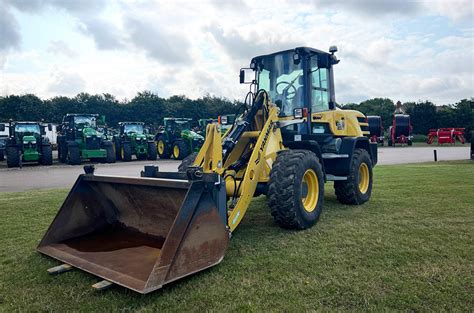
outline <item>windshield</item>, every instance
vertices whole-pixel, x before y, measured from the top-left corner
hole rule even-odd
[[[15,132],[18,133],[25,133],[36,134],[40,134],[40,128],[38,124],[16,124],[15,127]]]
[[[298,65],[293,63],[293,52],[289,51],[280,54],[264,57],[258,60],[259,68],[258,79],[259,89],[265,89],[269,94],[271,99],[280,109],[280,115],[285,116],[293,115],[294,108],[299,108],[303,106],[304,99],[303,80],[303,71],[301,61]]]
[[[179,121],[176,120],[172,122],[170,126],[176,130],[179,131],[181,131],[186,129],[190,129],[190,122],[188,121]]]
[[[144,133],[143,132],[143,125],[139,124],[125,124],[124,127],[124,133],[129,133],[134,132],[140,134]]]
[[[77,128],[91,127],[95,127],[96,125],[96,117],[92,116],[75,116],[74,118],[74,122]]]

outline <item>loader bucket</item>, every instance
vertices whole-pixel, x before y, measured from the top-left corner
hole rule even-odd
[[[186,174],[180,173],[162,173],[166,178],[139,178],[86,174],[80,175],[39,245],[37,251],[109,281],[141,293],[147,293],[160,288],[167,283],[217,264],[222,260],[228,246],[229,234],[227,227],[227,215],[225,207],[225,185],[216,174],[191,173]]]

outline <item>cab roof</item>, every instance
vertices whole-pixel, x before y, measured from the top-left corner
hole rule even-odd
[[[279,54],[290,52],[296,52],[306,54],[314,54],[325,55],[329,56],[332,55],[328,52],[327,52],[309,47],[296,47],[296,48],[285,50],[283,50],[269,54],[257,56],[252,59],[252,63],[255,59],[259,59],[264,57],[273,56]]]

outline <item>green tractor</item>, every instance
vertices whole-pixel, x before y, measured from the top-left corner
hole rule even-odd
[[[154,140],[154,136],[148,134],[148,130],[144,127],[144,123],[138,122],[119,122],[119,134],[113,138],[116,150],[116,157],[118,160],[131,161],[134,154],[138,160],[157,160],[157,148]]]
[[[218,117],[218,123],[220,127],[221,133],[224,134],[232,127],[235,121],[236,117],[236,115],[234,114],[230,114],[226,115],[222,115]]]
[[[196,132],[191,130],[191,125],[192,119],[186,118],[164,118],[164,124],[157,134],[155,138],[158,154],[162,159],[167,159],[172,156],[174,159],[181,160],[192,153],[199,151],[204,141],[204,137]]]
[[[87,159],[94,161],[100,161],[108,163],[115,163],[116,159],[113,143],[107,136],[106,128],[99,130],[97,123],[98,114],[67,114],[63,119],[63,123],[59,126],[58,141],[58,158],[61,163],[67,163],[73,165],[81,164],[82,160]],[[102,122],[105,122],[102,117]]]
[[[44,126],[37,122],[9,122],[9,136],[6,142],[6,147],[7,167],[21,167],[23,162],[38,162],[42,165],[52,165],[53,160],[52,153],[52,146],[45,134],[45,127],[51,130],[53,125],[49,124]],[[0,123],[0,131],[5,131],[5,125]]]
[[[204,137],[205,137],[207,125],[210,124],[217,123],[218,121],[218,119],[206,118],[208,119],[200,119],[198,120],[198,124],[199,130],[196,132],[198,133]]]

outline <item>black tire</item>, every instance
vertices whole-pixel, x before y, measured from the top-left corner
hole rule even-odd
[[[52,150],[52,146],[48,144],[49,145],[45,145],[41,146],[41,151],[40,164],[42,165],[46,165],[48,166],[53,164],[53,157]]]
[[[184,158],[178,168],[178,171],[181,172],[186,172],[189,167],[193,164],[198,154],[198,152],[193,152],[185,158]]]
[[[414,143],[410,140],[407,141],[408,145],[408,146],[412,146],[413,144]]]
[[[157,139],[156,141],[157,149],[157,153],[161,160],[162,159],[169,159],[171,154],[169,147],[166,140],[165,140],[164,136],[160,135]],[[163,150],[161,152],[159,148],[162,143]]]
[[[67,163],[71,165],[79,165],[81,164],[81,160],[80,151],[78,144],[74,142],[70,142],[69,144],[68,142],[67,157]]]
[[[58,146],[58,159],[60,163],[66,163],[67,161],[68,154],[67,143],[66,141],[59,141]]]
[[[0,150],[0,161],[4,161],[5,159],[5,151],[4,150]]]
[[[334,181],[334,188],[338,201],[344,204],[357,205],[363,204],[369,200],[371,195],[373,179],[372,166],[372,162],[366,149],[355,149],[352,157],[349,175],[345,181]],[[360,169],[362,164],[367,165],[368,175],[368,185],[365,191],[360,189]]]
[[[106,149],[106,155],[105,162],[108,163],[115,163],[116,161],[116,157],[114,148],[112,142],[108,141],[107,141],[103,144],[105,151]]]
[[[324,176],[320,162],[316,154],[307,150],[286,150],[278,153],[270,174],[270,180],[268,184],[268,201],[272,216],[277,224],[284,228],[301,230],[311,227],[317,222],[323,209],[324,195]],[[315,206],[309,211],[303,206],[303,178],[306,172],[311,170],[316,176],[315,182],[318,189],[316,192]]]
[[[173,157],[174,158],[177,160],[182,160],[188,156],[189,154],[189,147],[187,142],[183,140],[178,140],[174,142],[172,151]],[[177,154],[174,152],[178,151],[178,153]]]
[[[122,160],[126,162],[130,162],[132,159],[132,148],[130,142],[123,142],[121,146],[122,151],[121,152],[122,156]]]
[[[122,160],[121,152],[122,146],[120,142],[120,140],[116,139],[114,141],[114,148],[115,152],[116,160]]]
[[[9,168],[16,167],[20,167],[21,163],[21,158],[20,149],[16,146],[11,146],[6,148],[7,164],[7,165]]]
[[[388,142],[388,146],[393,146],[393,143],[391,139],[389,139]]]
[[[148,160],[157,160],[157,146],[155,142],[150,142],[148,143],[148,147],[147,156]]]

